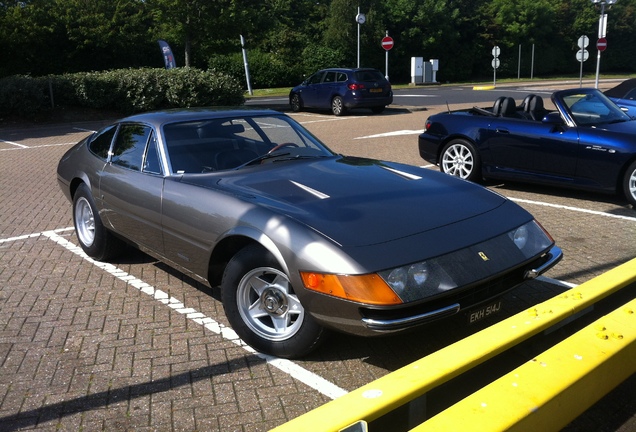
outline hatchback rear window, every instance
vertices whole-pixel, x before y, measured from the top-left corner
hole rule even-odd
[[[365,70],[363,71],[357,71],[356,74],[356,80],[359,81],[380,81],[384,80],[384,76],[383,75],[380,71],[376,70]]]

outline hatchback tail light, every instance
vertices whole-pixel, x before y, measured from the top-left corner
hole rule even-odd
[[[360,83],[352,83],[348,85],[348,88],[351,90],[358,90],[363,89],[365,88],[364,84]]]

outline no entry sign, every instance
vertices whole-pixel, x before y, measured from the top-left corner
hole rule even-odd
[[[392,38],[388,36],[387,36],[383,38],[381,42],[382,46],[386,51],[390,50],[394,46],[394,42]]]
[[[596,45],[597,49],[597,50],[602,52],[606,50],[607,46],[607,42],[606,38],[599,38]]]

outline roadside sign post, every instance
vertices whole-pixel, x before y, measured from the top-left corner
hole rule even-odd
[[[594,5],[600,4],[600,12],[598,32],[598,38],[596,46],[597,48],[597,62],[596,71],[595,88],[598,88],[600,65],[601,54],[607,47],[606,33],[607,27],[607,15],[605,12],[606,6],[607,4],[608,9],[619,0],[590,0]]]
[[[389,79],[388,68],[388,56],[389,50],[393,49],[394,43],[394,42],[392,38],[388,35],[388,31],[387,29],[385,37],[381,40],[381,44],[383,48],[385,51],[385,77],[388,81]]]
[[[366,17],[364,14],[360,13],[360,7],[358,7],[358,12],[355,18],[357,25],[357,66],[359,69],[360,65],[360,31],[361,25],[365,23],[366,21]]]
[[[498,46],[494,46],[492,50],[493,59],[491,63],[493,68],[494,73],[493,78],[493,87],[496,87],[496,70],[500,65],[499,54],[500,56],[500,49]]]
[[[578,45],[579,49],[576,55],[577,60],[580,62],[580,88],[582,86],[583,62],[589,58],[589,52],[585,49],[589,44],[589,39],[586,35],[582,35],[578,40]]]

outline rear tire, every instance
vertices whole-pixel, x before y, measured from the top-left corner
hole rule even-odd
[[[288,277],[281,269],[276,259],[260,245],[250,245],[238,252],[230,261],[225,270],[221,285],[222,301],[226,316],[238,336],[257,351],[283,358],[301,358],[319,346],[326,334],[325,330],[307,313],[296,295]]]
[[[335,116],[341,116],[345,114],[346,110],[344,103],[341,97],[339,96],[335,96],[332,100],[331,106],[332,112]]]
[[[372,107],[371,109],[374,114],[378,114],[382,113],[385,109],[385,106],[379,106],[375,107]]]
[[[636,162],[633,162],[628,168],[625,174],[623,181],[623,192],[625,196],[631,205],[636,209]]]
[[[113,258],[121,253],[125,246],[125,244],[104,227],[95,205],[91,192],[87,185],[83,183],[77,189],[73,199],[73,216],[75,229],[80,245],[86,254],[90,257],[97,260],[104,261]]]
[[[440,163],[440,170],[445,173],[470,181],[477,182],[481,180],[481,164],[479,156],[474,146],[466,140],[460,139],[456,139],[449,142],[442,151]]]

